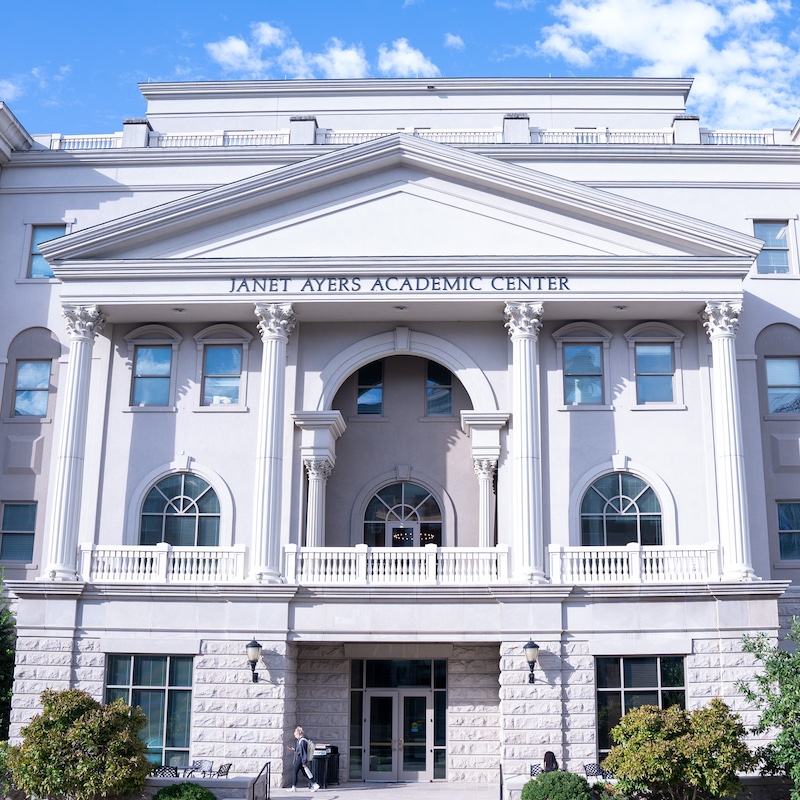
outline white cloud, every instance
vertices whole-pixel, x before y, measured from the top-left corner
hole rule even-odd
[[[380,45],[379,52],[378,68],[381,73],[395,77],[405,78],[416,77],[436,77],[441,74],[439,69],[435,64],[425,57],[421,51],[410,46],[407,39],[401,38],[393,41],[391,49],[387,48],[385,44]]]
[[[258,76],[267,71],[269,64],[261,60],[261,49],[257,46],[250,45],[244,40],[235,36],[230,36],[219,42],[206,43],[205,47],[211,58],[219,64],[225,71],[243,73],[252,76]]]
[[[510,10],[529,9],[536,5],[537,0],[495,0],[494,5],[499,8]]]
[[[332,38],[328,44],[325,51],[314,56],[314,62],[321,74],[325,78],[353,79],[366,77],[369,73],[369,65],[362,46],[358,45],[345,46],[339,39]]]
[[[0,101],[10,102],[23,95],[23,88],[19,83],[9,79],[0,79]]]
[[[448,33],[446,33],[444,39],[444,47],[457,50],[462,50],[465,48],[465,44],[463,40],[459,35]]]
[[[791,22],[791,6],[787,0],[561,0],[551,11],[559,22],[542,30],[543,37],[537,44],[539,52],[582,68],[622,61],[633,64],[633,75],[648,77],[695,77],[689,108],[701,114],[701,123],[723,127],[754,128],[792,125],[798,114],[797,99],[800,76],[800,54],[783,44],[778,26]]]
[[[251,27],[255,41],[263,47],[281,47],[284,43],[287,37],[286,32],[282,29],[271,25],[265,22],[252,23]]]

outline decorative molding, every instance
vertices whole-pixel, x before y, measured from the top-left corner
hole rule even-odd
[[[537,339],[542,326],[542,319],[544,311],[543,303],[522,302],[524,303],[507,303],[504,310],[504,315],[506,320],[505,325],[512,339],[524,336]]]
[[[98,306],[65,305],[62,310],[62,314],[66,321],[66,326],[70,340],[81,339],[93,340],[102,330],[106,321],[106,317],[100,310]]]
[[[286,341],[293,331],[296,324],[296,318],[291,304],[268,304],[256,303],[255,308],[255,314],[259,321],[257,325],[262,340],[280,338]]]
[[[727,302],[709,301],[701,315],[704,327],[710,339],[724,336],[732,338],[736,336],[739,326],[739,317],[742,311],[742,302],[733,303]]]
[[[331,475],[334,467],[330,460],[326,459],[303,459],[303,463],[308,474],[309,480],[315,479],[326,482]]]
[[[475,473],[479,478],[491,479],[497,471],[498,461],[497,459],[482,458],[476,458],[472,460]]]

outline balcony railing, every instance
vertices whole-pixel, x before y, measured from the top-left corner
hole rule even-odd
[[[532,142],[544,144],[577,144],[582,145],[605,144],[643,144],[650,145],[673,144],[673,129],[633,130],[616,130],[605,128],[588,128],[586,129],[533,129],[532,134]]]
[[[451,585],[504,583],[508,581],[508,548],[504,546],[492,548],[450,548],[431,545],[415,548],[378,548],[365,545],[337,548],[300,548],[296,545],[286,545],[284,573],[288,582],[300,584],[412,585]]]
[[[150,147],[167,148],[200,147],[260,146],[271,146],[289,144],[289,132],[223,132],[211,134],[193,133],[163,135],[154,133],[150,137]]]
[[[700,582],[718,581],[720,576],[718,547],[714,545],[669,547],[630,544],[622,547],[576,547],[550,546],[550,575],[553,583],[572,584],[641,584]]]
[[[51,137],[50,142],[50,150],[81,150],[114,149],[120,148],[122,144],[122,134],[112,134],[110,135],[82,135],[68,136],[56,135]]]
[[[161,543],[154,546],[98,545],[81,543],[79,575],[88,582],[197,583],[242,582],[245,578],[245,567],[246,547],[240,545],[232,547],[180,547]]]

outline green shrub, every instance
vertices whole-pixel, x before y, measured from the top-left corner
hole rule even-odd
[[[77,690],[54,691],[48,690],[41,694],[43,709],[22,731],[23,744],[9,749],[9,762],[15,787],[44,800],[68,798],[72,800],[94,800],[116,796],[126,796],[143,789],[151,766],[145,758],[145,745],[138,733],[146,725],[146,718],[141,709],[128,707],[121,699],[103,706],[85,692]]]
[[[583,776],[564,771],[555,771],[541,774],[524,785],[521,794],[521,800],[592,800],[592,794],[589,784]]]
[[[9,745],[7,741],[0,741],[0,797],[5,797],[8,793],[12,786],[12,782],[10,770],[8,762]]]
[[[195,783],[189,782],[182,782],[169,785],[162,788],[155,795],[153,800],[216,800],[215,795],[208,789]]]

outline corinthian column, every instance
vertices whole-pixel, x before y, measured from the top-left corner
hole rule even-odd
[[[60,389],[64,411],[57,455],[55,482],[52,494],[53,509],[48,548],[48,561],[43,575],[54,580],[75,580],[77,571],[77,554],[89,397],[92,352],[95,338],[104,327],[105,319],[96,305],[87,307],[68,305],[63,308],[70,345],[70,350],[65,385]]]
[[[255,312],[262,341],[262,362],[257,431],[257,458],[256,462],[254,524],[251,548],[251,578],[275,583],[281,581],[280,554],[280,526],[282,514],[282,490],[286,348],[289,336],[295,327],[295,317],[290,304],[256,304]]]
[[[333,470],[333,465],[329,459],[318,460],[310,459],[304,459],[304,464],[308,477],[308,493],[306,531],[306,547],[320,547],[324,545],[325,523],[326,493],[327,481]]]
[[[479,489],[479,547],[486,548],[494,546],[494,531],[493,482],[498,463],[497,459],[485,458],[475,458],[473,462],[475,473],[478,479]]]
[[[719,526],[722,554],[722,578],[730,580],[753,580],[755,576],[752,568],[747,513],[744,465],[735,345],[735,339],[742,307],[741,303],[708,302],[702,316],[703,324],[710,339],[713,363],[711,373],[714,444],[716,463],[716,482]]]
[[[512,440],[510,446],[513,476],[512,509],[514,576],[533,582],[545,582],[542,500],[543,492],[542,486],[538,338],[542,325],[543,307],[542,303],[508,303],[505,308],[505,318],[512,345]]]

